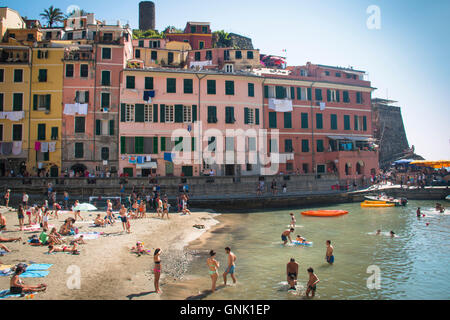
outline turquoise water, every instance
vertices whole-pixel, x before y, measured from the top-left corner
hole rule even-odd
[[[200,254],[193,262],[189,273],[199,290],[210,289],[210,280],[205,263],[207,250],[213,249],[218,252],[217,258],[221,264],[218,285],[222,284],[222,273],[226,267],[226,256],[223,248],[229,245],[237,256],[236,274],[238,279],[238,285],[231,287],[220,287],[214,294],[201,297],[205,299],[267,299],[271,300],[302,299],[304,295],[304,287],[308,279],[306,268],[313,267],[320,281],[317,287],[316,299],[450,299],[450,209],[443,214],[434,211],[435,201],[410,201],[406,207],[380,208],[361,208],[358,203],[337,205],[330,207],[316,207],[307,209],[339,209],[348,210],[349,214],[341,217],[323,218],[301,216],[300,212],[306,209],[274,211],[259,213],[237,214],[224,214],[218,219],[230,227],[218,228],[207,241],[196,248],[200,250]],[[289,212],[294,212],[297,220],[295,235],[300,234],[313,243],[313,247],[282,246],[280,235],[287,227],[290,221]],[[292,256],[299,264],[298,291],[287,292],[286,275],[286,264]],[[367,280],[372,274],[366,271],[372,264],[380,269],[380,289],[368,289]],[[335,265],[328,265],[324,260],[326,239],[331,240],[334,247]],[[416,211],[419,205],[426,216],[417,220]],[[392,238],[386,234],[393,229],[398,237]],[[378,236],[373,233],[380,228],[384,234]],[[450,204],[444,201],[444,205]]]

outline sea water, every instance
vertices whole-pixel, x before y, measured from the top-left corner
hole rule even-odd
[[[299,214],[304,208],[237,214],[224,214],[217,218],[223,223],[204,239],[191,246],[199,252],[188,271],[189,286],[195,286],[199,293],[210,288],[211,282],[205,260],[209,250],[214,249],[221,265],[219,269],[218,289],[214,294],[199,294],[192,299],[267,299],[272,300],[303,299],[308,277],[307,268],[312,267],[320,280],[317,286],[316,299],[450,299],[450,210],[440,213],[434,211],[434,201],[409,201],[406,207],[374,208],[361,208],[359,203],[343,204],[325,207],[318,206],[307,210],[328,209],[349,210],[349,215],[327,218],[303,216]],[[295,212],[297,226],[292,239],[298,234],[313,242],[312,246],[282,246],[281,235],[290,223],[289,212]],[[229,245],[237,256],[236,271],[238,282],[235,286],[223,287],[223,275],[228,259],[223,249]],[[298,287],[296,291],[288,291],[286,275],[286,265],[292,257],[299,263]],[[326,240],[330,240],[334,248],[335,264],[329,265],[325,260]],[[416,211],[419,206],[425,217],[417,218]],[[391,238],[389,233],[392,229],[397,237]],[[375,235],[377,229],[381,229],[381,235]],[[228,285],[233,282],[228,275]],[[450,202],[442,201],[446,205],[450,206]]]

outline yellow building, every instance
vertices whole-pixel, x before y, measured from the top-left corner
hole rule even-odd
[[[0,147],[0,176],[16,175],[22,173],[26,170],[26,163],[28,156],[29,141],[28,137],[29,119],[29,104],[30,82],[31,60],[31,49],[26,46],[5,45],[0,45]]]
[[[22,29],[26,28],[26,26],[25,22],[17,11],[7,7],[0,7],[0,36],[2,41],[8,29]]]
[[[47,172],[52,176],[57,176],[60,174],[61,162],[61,135],[62,113],[63,75],[64,44],[50,42],[50,43],[33,48],[32,61],[31,89],[30,104],[30,149],[28,161],[28,170],[34,174],[38,174]]]
[[[146,67],[184,67],[186,64],[188,53],[192,49],[189,43],[174,41],[166,43],[165,48],[152,48],[134,47],[134,55],[135,59],[143,60]]]

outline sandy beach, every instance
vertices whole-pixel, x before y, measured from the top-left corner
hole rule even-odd
[[[155,214],[148,214],[148,218],[131,220],[131,235],[122,230],[122,224],[118,221],[115,225],[102,228],[91,227],[87,221],[93,221],[96,213],[81,213],[85,221],[77,221],[75,225],[81,233],[104,232],[98,239],[86,240],[86,244],[79,246],[80,255],[73,255],[66,253],[47,254],[47,247],[34,247],[29,245],[27,241],[29,237],[40,232],[19,231],[17,213],[1,206],[0,210],[7,219],[7,231],[1,232],[1,237],[9,238],[22,237],[22,241],[8,243],[4,243],[12,252],[0,257],[0,262],[7,265],[21,263],[40,263],[53,264],[47,277],[43,278],[27,278],[23,280],[28,284],[33,285],[46,282],[48,289],[44,292],[35,294],[34,299],[51,300],[55,299],[72,300],[125,300],[129,299],[146,300],[168,299],[173,296],[165,293],[167,286],[180,280],[186,271],[193,255],[192,250],[186,248],[187,244],[199,238],[210,228],[218,223],[217,214],[204,212],[194,212],[190,215],[170,214],[170,220],[157,218]],[[153,252],[155,248],[162,248],[162,273],[160,283],[163,294],[154,294],[153,277]],[[81,274],[81,289],[69,289],[66,282],[74,275],[67,271],[70,266],[78,266]],[[131,253],[130,249],[138,241],[143,241],[146,249],[151,249],[150,255],[139,255]],[[50,219],[48,223],[59,229],[65,219],[73,215],[67,212],[60,215],[58,219]],[[9,289],[9,277],[0,277],[0,290]],[[193,228],[195,224],[205,225],[205,229]],[[68,243],[73,237],[65,237]],[[10,300],[23,298],[7,298]],[[184,298],[177,294],[178,299]]]

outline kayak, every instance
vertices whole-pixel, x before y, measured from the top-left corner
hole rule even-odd
[[[365,201],[361,203],[361,207],[393,207],[396,205],[393,203],[387,203],[383,201],[378,202],[374,201]]]
[[[348,211],[342,210],[314,210],[310,211],[307,211],[301,212],[301,214],[307,216],[326,217],[330,217],[339,216],[343,215],[348,214]]]

